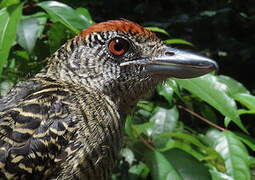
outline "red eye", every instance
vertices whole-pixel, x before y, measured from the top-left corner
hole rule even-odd
[[[118,56],[120,56],[124,54],[129,50],[129,46],[130,46],[128,41],[124,39],[120,38],[115,38],[111,40],[109,44],[109,49],[112,54]]]

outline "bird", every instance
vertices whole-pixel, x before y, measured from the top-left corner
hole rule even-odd
[[[47,65],[33,77],[16,84],[4,98],[0,99],[0,179],[70,179],[103,180],[111,179],[112,171],[116,164],[123,142],[125,119],[135,106],[137,102],[160,83],[164,82],[168,77],[183,78],[192,78],[204,75],[218,68],[217,62],[204,56],[181,50],[168,46],[151,31],[131,21],[124,19],[117,19],[103,22],[89,26],[59,48],[47,61]]]

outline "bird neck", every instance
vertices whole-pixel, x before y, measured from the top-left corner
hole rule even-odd
[[[105,89],[104,94],[106,94],[111,97],[112,100],[117,104],[120,109],[120,112],[125,116],[132,111],[132,110],[140,99],[142,98],[152,90],[155,88],[159,81],[157,80],[152,79],[149,81],[145,80],[140,81],[142,80],[137,79],[137,80],[128,81],[124,83],[117,83],[113,86],[111,88]]]
[[[82,95],[83,91],[82,90],[83,88],[90,89],[95,92],[104,95],[101,97],[106,97],[111,99],[116,105],[119,109],[122,117],[124,117],[131,112],[134,107],[137,103],[139,99],[143,98],[148,92],[154,89],[159,82],[159,80],[152,79],[146,80],[141,81],[140,79],[127,81],[121,83],[117,80],[111,80],[102,82],[92,79],[89,80],[85,78],[86,79],[78,78],[74,78],[75,74],[69,72],[69,76],[63,75],[64,73],[60,71],[55,72],[53,71],[48,71],[48,67],[44,69],[39,73],[35,76],[38,77],[49,78],[54,79],[64,85],[68,85],[68,87],[72,87],[75,89],[79,89],[79,93]]]
[[[151,89],[152,91],[161,80],[149,78],[141,80],[140,78],[125,81],[121,79],[110,79],[106,80],[100,79],[90,79],[86,78],[76,77],[77,76],[74,72],[70,72],[64,67],[59,68],[59,70],[54,70],[55,68],[48,66],[35,76],[37,77],[41,77],[54,79],[64,85],[68,85],[68,87],[72,87],[75,89],[80,89],[79,93],[82,93],[82,88],[88,88],[111,99],[116,105],[119,109],[122,117],[124,117],[131,112],[134,107],[137,103],[139,99],[143,98]]]

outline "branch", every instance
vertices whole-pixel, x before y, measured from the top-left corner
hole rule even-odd
[[[26,9],[36,7],[37,5],[33,2],[29,2],[23,6],[22,9]]]
[[[137,131],[133,126],[132,128],[136,134],[139,138],[139,140],[140,140],[144,143],[146,147],[150,149],[151,151],[155,151],[155,148],[144,139]]]
[[[189,109],[188,109],[181,105],[178,105],[177,107],[184,110],[189,113],[203,121],[208,124],[222,131],[225,131],[226,129],[221,127],[206,119],[198,114],[194,112]]]

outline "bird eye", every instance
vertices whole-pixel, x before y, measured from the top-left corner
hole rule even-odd
[[[122,38],[115,38],[111,40],[108,46],[110,51],[113,55],[120,56],[126,53],[129,49],[130,45],[128,41]]]

